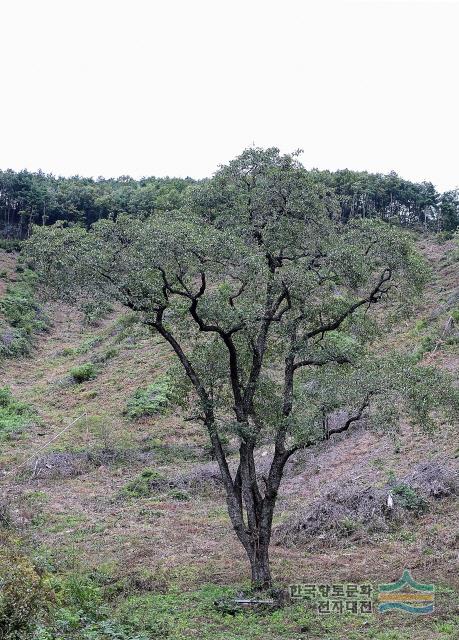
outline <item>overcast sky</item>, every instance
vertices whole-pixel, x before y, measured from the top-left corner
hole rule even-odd
[[[92,176],[145,175],[206,176],[250,145],[280,147],[283,152],[301,148],[306,167],[362,169],[385,172],[395,170],[408,179],[433,181],[442,191],[459,185],[459,104],[458,81],[459,45],[459,2],[374,1],[274,0],[0,0],[1,114],[0,167]]]

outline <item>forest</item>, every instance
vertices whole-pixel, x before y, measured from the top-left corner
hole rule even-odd
[[[144,178],[136,180],[128,176],[122,176],[116,179],[73,177],[65,178],[39,172],[3,170],[0,174],[0,226],[2,237],[10,239],[24,238],[30,235],[33,224],[48,225],[60,220],[77,223],[88,227],[97,220],[109,218],[114,219],[122,213],[143,217],[156,213],[181,208],[190,189],[199,182],[189,178]],[[345,169],[336,172],[312,170],[310,174],[311,180],[321,185],[333,195],[334,202],[332,211],[343,221],[358,217],[367,218],[378,218],[412,228],[420,228],[449,233],[459,225],[459,194],[457,190],[439,193],[430,182],[416,183],[403,179],[394,172],[384,175]]]

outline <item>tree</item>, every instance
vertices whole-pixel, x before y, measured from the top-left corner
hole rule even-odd
[[[454,231],[459,225],[459,190],[452,190],[442,194],[440,201],[440,210],[438,218],[439,220],[439,229],[442,231]]]
[[[435,404],[448,405],[445,385],[439,385],[435,372],[418,368],[412,359],[375,357],[371,344],[378,335],[378,326],[406,310],[410,297],[418,296],[426,276],[421,261],[405,234],[379,221],[354,220],[344,225],[335,214],[334,198],[301,166],[294,155],[281,155],[277,149],[249,149],[206,182],[191,188],[183,210],[154,215],[145,220],[124,216],[95,223],[89,232],[76,226],[37,228],[27,246],[30,259],[53,294],[76,301],[82,297],[116,300],[137,314],[138,319],[169,344],[189,384],[188,403],[197,405],[194,414],[207,430],[221,474],[232,525],[249,558],[254,586],[270,586],[269,546],[275,506],[285,464],[296,451],[348,430],[357,422],[396,424],[404,402],[414,417],[426,420]],[[270,443],[272,455],[269,471],[263,475],[255,464],[256,447]],[[222,446],[222,436],[229,434],[238,442],[238,458],[235,467]],[[338,409],[347,411],[345,421],[332,427],[329,419]]]

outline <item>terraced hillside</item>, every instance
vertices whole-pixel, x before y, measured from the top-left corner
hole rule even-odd
[[[10,526],[46,571],[64,581],[77,574],[90,591],[89,601],[101,599],[108,611],[91,615],[84,606],[64,605],[58,635],[41,638],[134,638],[138,637],[254,639],[297,638],[352,638],[445,640],[459,637],[459,521],[458,498],[459,438],[456,426],[445,424],[436,434],[417,433],[406,423],[399,434],[370,433],[358,426],[338,439],[297,454],[288,466],[276,515],[276,529],[271,554],[276,583],[394,582],[407,567],[418,581],[437,584],[435,615],[318,616],[303,603],[272,613],[229,616],[215,610],[212,601],[247,586],[247,562],[230,528],[218,475],[202,427],[175,405],[167,390],[167,373],[172,361],[168,347],[114,308],[95,324],[86,324],[82,313],[73,308],[46,302],[44,314],[51,322],[34,332],[34,345],[29,355],[4,358],[0,365],[0,387],[8,386],[23,418],[0,433],[0,490]],[[422,359],[457,374],[459,359],[459,264],[452,242],[441,243],[425,236],[417,243],[432,265],[433,277],[415,314],[388,340],[400,350],[417,351]],[[0,297],[21,278],[15,254],[0,254]],[[268,446],[257,453],[261,469],[271,456]],[[393,511],[386,508],[389,491],[396,502]]]

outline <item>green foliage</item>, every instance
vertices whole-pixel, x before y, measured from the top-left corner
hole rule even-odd
[[[15,172],[8,170],[0,172],[0,217],[9,223],[3,222],[4,232],[11,236],[22,238],[26,236],[34,223],[43,224],[52,224],[59,220],[83,224],[88,227],[97,220],[116,216],[123,212],[142,217],[181,206],[187,187],[194,182],[190,179],[149,177],[138,180],[125,176],[115,179],[97,179],[78,177],[65,178],[26,171]],[[6,247],[17,241],[2,240]]]
[[[364,404],[366,419],[376,424],[394,427],[404,411],[424,420],[442,406],[419,380],[432,375],[416,365],[420,355],[402,362],[387,356],[378,364],[371,355],[374,339],[392,328],[418,300],[429,273],[407,233],[365,214],[336,216],[336,199],[326,177],[305,171],[294,155],[282,156],[277,149],[248,149],[206,182],[189,188],[182,211],[140,219],[122,215],[95,223],[89,232],[80,227],[59,225],[36,229],[27,244],[27,255],[52,293],[66,299],[120,302],[131,312],[119,327],[121,336],[132,337],[135,325],[154,331],[159,315],[163,325],[159,334],[169,333],[184,346],[205,393],[190,395],[191,382],[182,386],[198,416],[206,411],[209,397],[221,437],[233,434],[265,441],[284,423],[288,435],[300,446],[323,437],[323,416],[340,409],[353,414]],[[253,420],[233,421],[236,385],[247,393],[263,319],[275,300],[279,300],[278,319],[271,321],[253,394]],[[172,403],[168,376],[137,392],[127,403],[126,414],[131,418],[162,413]],[[297,369],[293,403],[288,416],[283,416],[283,386],[280,376],[294,336],[295,363],[305,362]],[[400,205],[400,214],[407,215],[406,202],[413,201],[420,217],[433,196],[430,185],[419,185]],[[238,371],[230,376],[227,336],[231,335]],[[355,174],[340,174],[339,191],[344,194],[346,184],[354,185]],[[382,185],[390,190],[401,185],[393,174]],[[422,350],[433,348],[428,337],[423,337]],[[435,383],[438,396],[450,402]],[[407,381],[424,391],[413,391]],[[406,374],[403,380],[397,367]]]
[[[174,610],[174,597],[167,598],[167,596],[162,598],[143,596],[132,596],[119,606],[115,614],[117,620],[126,628],[130,629],[130,632],[146,634],[155,638],[166,638],[169,634],[169,626],[168,619]]]
[[[0,250],[3,250],[8,253],[17,252],[21,251],[22,243],[20,240],[8,239],[0,239]]]
[[[426,319],[419,319],[415,324],[414,331],[417,333],[419,333],[426,329],[428,325],[428,323]]]
[[[190,498],[189,494],[183,491],[176,489],[169,491],[169,496],[173,499],[179,501],[188,501]]]
[[[137,390],[127,402],[125,413],[130,419],[137,419],[146,416],[152,416],[164,413],[170,405],[174,397],[174,391],[171,379],[167,376],[162,376],[146,388]]]
[[[29,353],[33,343],[33,337],[36,332],[47,330],[49,326],[49,321],[36,301],[34,291],[36,284],[37,277],[31,270],[25,269],[15,283],[8,285],[6,292],[0,300],[0,312],[5,320],[0,320],[0,357],[15,357]]]
[[[46,582],[29,557],[21,551],[18,541],[7,537],[3,533],[0,548],[0,637],[4,640],[27,640],[31,638],[38,620],[45,617],[52,600],[52,593],[47,587]]]
[[[163,485],[165,480],[162,474],[152,469],[145,469],[142,473],[127,484],[123,489],[123,494],[129,497],[140,498],[149,496],[155,488]]]
[[[23,430],[38,420],[35,413],[28,404],[15,400],[9,387],[2,387],[0,390],[0,439],[7,437],[12,434]]]
[[[78,383],[86,382],[96,377],[97,371],[95,365],[91,363],[87,363],[73,367],[69,372],[77,384]]]
[[[439,215],[439,220],[442,231],[452,237],[452,234],[459,225],[459,190],[454,190],[443,193],[440,200]]]
[[[103,302],[98,304],[92,301],[88,301],[82,305],[82,309],[84,316],[84,321],[86,324],[94,326],[109,313],[114,309],[108,304]]]
[[[428,504],[424,498],[417,493],[415,489],[408,485],[403,483],[399,483],[393,488],[393,492],[398,498],[404,508],[415,513],[421,514],[428,510]]]
[[[102,337],[97,335],[96,335],[85,338],[75,351],[78,354],[84,354],[89,352],[102,343]]]

